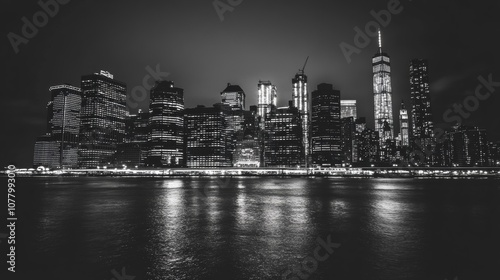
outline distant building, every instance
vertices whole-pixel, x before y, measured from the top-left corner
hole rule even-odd
[[[379,162],[380,148],[380,144],[378,132],[367,128],[359,134],[357,143],[358,145],[358,162],[364,165],[375,164]]]
[[[235,151],[234,160],[234,167],[249,167],[256,168],[260,167],[261,163],[261,150],[259,141],[250,135],[248,135],[244,137],[244,139],[239,141]]]
[[[226,134],[230,141],[228,143],[228,153],[230,154],[231,160],[234,164],[234,155],[236,147],[239,141],[243,141],[243,124],[244,120],[245,98],[245,93],[240,86],[228,83],[226,88],[221,92],[222,103],[229,106],[230,110],[226,116],[227,130]]]
[[[357,150],[356,139],[356,124],[353,117],[341,118],[341,136],[342,158],[342,164],[349,165],[356,161],[355,157],[357,153],[356,148]]]
[[[51,100],[47,106],[47,135],[40,137],[35,145],[35,149],[34,166],[42,165],[51,168],[74,168],[78,167],[78,154],[81,104],[82,97],[80,88],[65,84],[50,87],[51,96]],[[55,155],[58,160],[53,160]]]
[[[434,136],[434,129],[429,82],[428,65],[428,61],[421,59],[414,59],[410,61],[410,91],[412,103],[411,115],[412,119],[412,142],[418,140],[420,144],[417,146],[424,146],[432,144]]]
[[[257,113],[261,120],[261,128],[264,128],[264,123],[267,115],[271,110],[272,106],[277,106],[277,90],[276,86],[269,81],[259,81],[258,88],[258,109]]]
[[[226,116],[231,109],[225,104],[215,104],[214,107],[199,106],[195,108],[189,108],[184,111],[184,116],[186,136],[185,137],[187,167],[194,168],[205,168],[230,167],[232,163],[227,148],[228,138],[226,134],[227,130]]]
[[[60,142],[54,140],[54,139],[50,134],[46,134],[37,138],[34,148],[34,154],[33,165],[36,167],[41,166],[53,169],[59,168],[60,164]]]
[[[118,145],[117,152],[115,155],[115,165],[119,166],[136,167],[141,167],[145,166],[147,156],[149,151],[148,138],[150,131],[148,123],[149,123],[149,111],[143,112],[140,108],[137,114],[128,115],[126,119],[126,135],[125,142]]]
[[[379,49],[372,59],[373,75],[374,102],[375,116],[375,131],[379,132],[380,140],[380,146],[385,145],[387,139],[394,139],[394,127],[393,118],[392,97],[391,70],[390,58],[389,55],[382,50],[382,44],[381,35],[379,29]]]
[[[291,101],[288,107],[273,108],[265,121],[265,132],[264,159],[265,167],[279,167],[283,168],[290,167],[304,167],[304,150],[301,116],[299,110],[295,107]]]
[[[111,163],[117,150],[117,145],[124,142],[125,134],[125,120],[127,115],[126,98],[126,84],[114,79],[113,75],[106,71],[99,71],[101,72],[83,76],[81,80],[82,100],[80,135],[80,144],[78,152],[78,165],[83,168],[94,168],[107,165]]]
[[[400,129],[399,138],[400,142],[399,145],[401,146],[408,147],[410,143],[409,140],[409,123],[408,112],[403,101],[401,104],[401,108],[399,112],[399,119]]]
[[[355,119],[357,119],[357,101],[355,100],[341,100],[341,116],[342,120],[344,118],[352,117]]]
[[[310,159],[310,149],[311,149],[309,141],[310,121],[310,108],[308,88],[308,81],[303,69],[301,69],[295,76],[292,80],[292,87],[293,91],[292,95],[293,101],[293,106],[298,109],[301,117],[302,129],[302,136],[304,147],[304,160],[306,161],[305,165],[308,166]]]
[[[488,155],[489,151],[486,130],[475,127],[460,126],[454,128],[454,130],[449,134],[450,148],[451,163],[456,166],[489,166],[489,161]]]
[[[173,81],[158,81],[151,90],[149,110],[149,130],[148,141],[149,151],[145,165],[152,167],[180,167],[185,165],[184,150],[184,119],[183,115],[184,105],[184,98],[183,89],[175,87]]]
[[[341,153],[341,141],[340,98],[340,91],[333,88],[332,84],[323,84],[318,85],[317,90],[313,91],[311,96],[312,104],[311,131],[312,162],[313,166],[332,167],[342,164]]]

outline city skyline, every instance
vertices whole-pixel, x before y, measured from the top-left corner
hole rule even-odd
[[[78,85],[81,73],[91,73],[106,68],[128,84],[127,95],[135,87],[141,85],[143,78],[149,74],[146,68],[170,73],[169,78],[185,90],[187,108],[202,104],[210,105],[219,102],[221,88],[228,82],[240,85],[247,94],[247,104],[256,104],[254,95],[255,81],[269,79],[278,86],[278,106],[284,106],[291,97],[290,78],[301,68],[306,57],[311,56],[306,70],[310,89],[321,83],[332,83],[342,91],[343,98],[358,100],[358,116],[366,116],[368,127],[372,126],[372,104],[361,102],[371,94],[370,70],[367,64],[376,49],[376,39],[357,54],[352,55],[352,63],[347,63],[338,45],[342,42],[352,44],[355,26],[363,27],[373,19],[369,11],[386,9],[387,1],[333,4],[318,0],[314,5],[304,5],[294,1],[286,2],[289,18],[306,9],[306,18],[317,18],[319,14],[340,8],[347,15],[326,20],[330,26],[338,26],[330,31],[322,25],[311,23],[297,27],[304,40],[285,52],[278,51],[287,43],[287,35],[274,36],[285,30],[292,30],[295,25],[284,25],[276,20],[264,17],[263,25],[269,26],[271,33],[251,28],[249,22],[259,6],[257,2],[243,2],[233,12],[225,14],[225,20],[221,23],[211,4],[197,12],[184,3],[169,3],[169,11],[180,11],[194,22],[176,30],[168,25],[141,24],[132,33],[142,47],[133,50],[125,44],[106,43],[102,45],[75,46],[76,38],[71,32],[64,37],[57,37],[59,33],[71,28],[75,34],[85,34],[90,38],[102,38],[106,34],[117,36],[118,42],[126,42],[122,35],[106,32],[120,24],[125,28],[131,27],[123,19],[140,17],[151,8],[143,4],[139,10],[136,4],[126,3],[122,5],[122,15],[109,10],[115,3],[101,3],[102,9],[95,12],[95,23],[89,25],[102,30],[93,34],[82,32],[71,18],[72,13],[89,9],[82,3],[72,3],[62,6],[59,13],[27,44],[21,44],[19,54],[14,54],[6,38],[7,63],[11,68],[6,77],[9,82],[6,89],[11,95],[4,113],[12,120],[7,123],[7,132],[19,131],[18,151],[5,149],[2,164],[12,161],[27,166],[31,160],[33,139],[43,133],[44,105],[48,100],[47,87],[64,83]],[[448,125],[442,118],[443,113],[455,103],[461,103],[466,96],[475,90],[478,76],[499,76],[493,56],[495,43],[483,46],[481,52],[474,52],[479,46],[458,40],[459,34],[473,38],[486,38],[497,18],[488,15],[496,4],[487,3],[479,9],[482,16],[472,25],[464,25],[457,19],[468,12],[468,7],[458,3],[410,3],[402,1],[404,16],[393,15],[391,24],[381,29],[384,34],[384,45],[388,47],[391,56],[394,93],[393,102],[398,105],[400,99],[410,104],[410,87],[408,83],[408,61],[419,56],[430,60],[430,80],[436,126]],[[492,140],[499,140],[498,125],[488,121],[499,99],[493,94],[489,101],[481,103],[481,108],[465,121],[486,128]],[[15,3],[12,7],[12,13],[6,17],[9,21],[5,26],[5,33],[14,32],[19,34],[23,23],[19,18],[29,17],[41,7]],[[164,43],[152,34],[169,34],[176,44],[162,49]],[[265,15],[279,11],[284,3],[265,3]],[[190,42],[211,42],[207,47],[178,49],[182,46],[188,46]],[[53,62],[49,67],[33,50],[46,50],[45,57]],[[441,31],[456,25],[462,32],[447,34]],[[250,41],[261,36],[269,44],[255,44]],[[28,114],[20,115],[18,110],[10,110],[24,105]],[[426,21],[417,27],[412,21],[423,18],[424,10]],[[68,44],[67,51],[63,50],[53,42],[64,42]],[[166,15],[153,12],[152,18],[161,21]],[[34,82],[22,83],[20,77],[34,78]],[[208,32],[216,37],[212,40],[201,34]],[[200,29],[198,22],[209,22],[206,27]],[[14,139],[1,139],[8,146]],[[446,13],[450,8],[457,12],[452,15]],[[221,49],[216,41],[226,42]],[[109,16],[116,21],[102,21]],[[145,110],[145,100],[138,107]],[[160,25],[165,28],[162,32],[157,32]],[[69,27],[60,26],[63,20]],[[395,121],[397,109],[393,107]]]

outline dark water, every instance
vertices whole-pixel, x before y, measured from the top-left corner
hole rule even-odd
[[[110,280],[126,280],[160,279],[280,279],[287,270],[300,267],[303,260],[309,272],[303,269],[285,279],[456,279],[500,279],[500,180],[418,180],[396,179],[306,179],[255,178],[211,179],[75,178],[17,178],[17,205],[18,211],[16,276],[20,279]],[[317,238],[341,244],[331,254],[318,244]],[[2,255],[5,259],[6,243],[2,242]],[[316,252],[324,261],[313,261]]]

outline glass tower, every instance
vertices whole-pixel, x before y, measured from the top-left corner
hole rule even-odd
[[[412,134],[415,140],[421,140],[423,145],[430,144],[429,142],[434,137],[431,102],[429,85],[428,62],[423,59],[414,59],[410,61],[410,85],[412,105]]]
[[[184,120],[183,116],[184,104],[183,89],[174,87],[174,82],[170,81],[157,81],[155,85],[151,90],[149,112],[149,123],[150,131],[148,137],[149,151],[147,161],[147,166],[162,167],[177,167],[184,166]]]
[[[117,145],[124,142],[125,134],[125,121],[127,116],[126,97],[126,84],[115,79],[109,72],[101,70],[99,73],[83,76],[81,80],[82,100],[80,135],[80,144],[78,152],[78,158],[79,166],[85,168],[94,168],[111,163],[117,150]]]
[[[272,106],[277,106],[277,88],[269,81],[259,81],[258,88],[258,116],[261,117],[261,128],[264,128],[264,123],[267,115],[271,110]]]
[[[308,166],[310,153],[309,134],[310,117],[309,114],[309,101],[307,83],[308,81],[303,69],[302,68],[295,76],[292,80],[292,87],[293,91],[292,95],[293,101],[293,106],[297,108],[300,114],[302,126],[302,136],[304,147],[304,158],[306,162],[306,167]]]
[[[379,133],[381,146],[385,145],[386,141],[393,138],[394,132],[392,102],[391,70],[389,54],[382,52],[382,44],[381,33],[379,29],[379,52],[372,58],[373,74],[374,106],[375,131]]]

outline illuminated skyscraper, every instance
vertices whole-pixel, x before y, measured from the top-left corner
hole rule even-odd
[[[381,146],[385,145],[386,141],[394,137],[393,113],[392,104],[391,68],[390,63],[390,59],[387,53],[382,52],[382,42],[380,30],[379,31],[379,52],[372,58],[373,74],[374,106],[375,118],[375,131],[379,132]]]
[[[292,96],[293,100],[293,104],[299,111],[301,118],[304,148],[304,158],[306,161],[306,167],[310,161],[309,157],[310,153],[309,135],[310,115],[308,88],[307,85],[308,81],[304,71],[305,65],[304,68],[299,71],[292,80],[293,95]]]
[[[311,93],[312,108],[311,129],[312,163],[314,166],[331,167],[341,164],[341,140],[340,97],[340,90],[335,90],[331,84],[320,84],[316,90]]]
[[[149,112],[149,120],[150,132],[148,137],[149,151],[146,165],[160,167],[178,167],[184,165],[184,121],[183,114],[184,106],[183,89],[174,87],[173,81],[158,81],[151,90]]]
[[[405,107],[404,101],[402,101],[401,106],[399,117],[400,130],[400,134],[399,137],[401,142],[400,145],[403,146],[409,146],[409,123],[408,112],[406,108]]]
[[[302,135],[303,137],[300,112],[293,105],[291,100],[288,107],[281,107],[279,108],[273,107],[268,117],[265,122],[265,134],[264,157],[265,167],[280,167],[284,168],[289,167],[304,167],[303,149],[304,150]]]
[[[259,81],[258,88],[258,116],[261,117],[261,128],[264,128],[264,125],[266,116],[271,110],[272,106],[277,106],[277,88],[269,81]]]
[[[233,158],[236,147],[239,141],[243,141],[243,126],[244,120],[245,98],[245,93],[241,87],[237,85],[232,85],[228,83],[226,88],[221,93],[222,103],[229,106],[230,110],[226,115],[227,129],[226,133],[230,141],[228,143],[228,152],[231,156],[231,161],[234,162]]]
[[[106,165],[113,160],[113,157],[117,150],[117,144],[123,143],[125,135],[125,121],[127,113],[126,100],[126,84],[116,80],[109,72],[101,70],[99,73],[83,76],[81,81],[82,101],[80,135],[80,144],[78,152],[78,161],[80,167],[91,168]]]
[[[341,100],[341,119],[345,118],[352,117],[355,119],[357,119],[357,109],[356,100]]]
[[[186,137],[186,157],[187,167],[194,168],[206,168],[227,167],[231,167],[231,161],[227,149],[227,144],[228,138],[226,134],[227,130],[226,115],[230,109],[226,104],[219,103],[211,107],[199,106],[195,108],[185,109],[184,114]]]
[[[40,137],[35,146],[35,156],[34,165],[41,165],[52,168],[74,168],[78,166],[78,150],[79,140],[80,120],[81,102],[82,98],[80,88],[65,84],[50,87],[51,100],[47,106],[48,122],[47,129],[48,127],[47,135]],[[51,155],[46,154],[47,152]]]
[[[420,59],[414,59],[410,61],[410,86],[412,105],[412,135],[415,140],[420,140],[423,145],[428,145],[434,136],[432,114],[431,99],[429,85],[428,64],[426,60]]]

